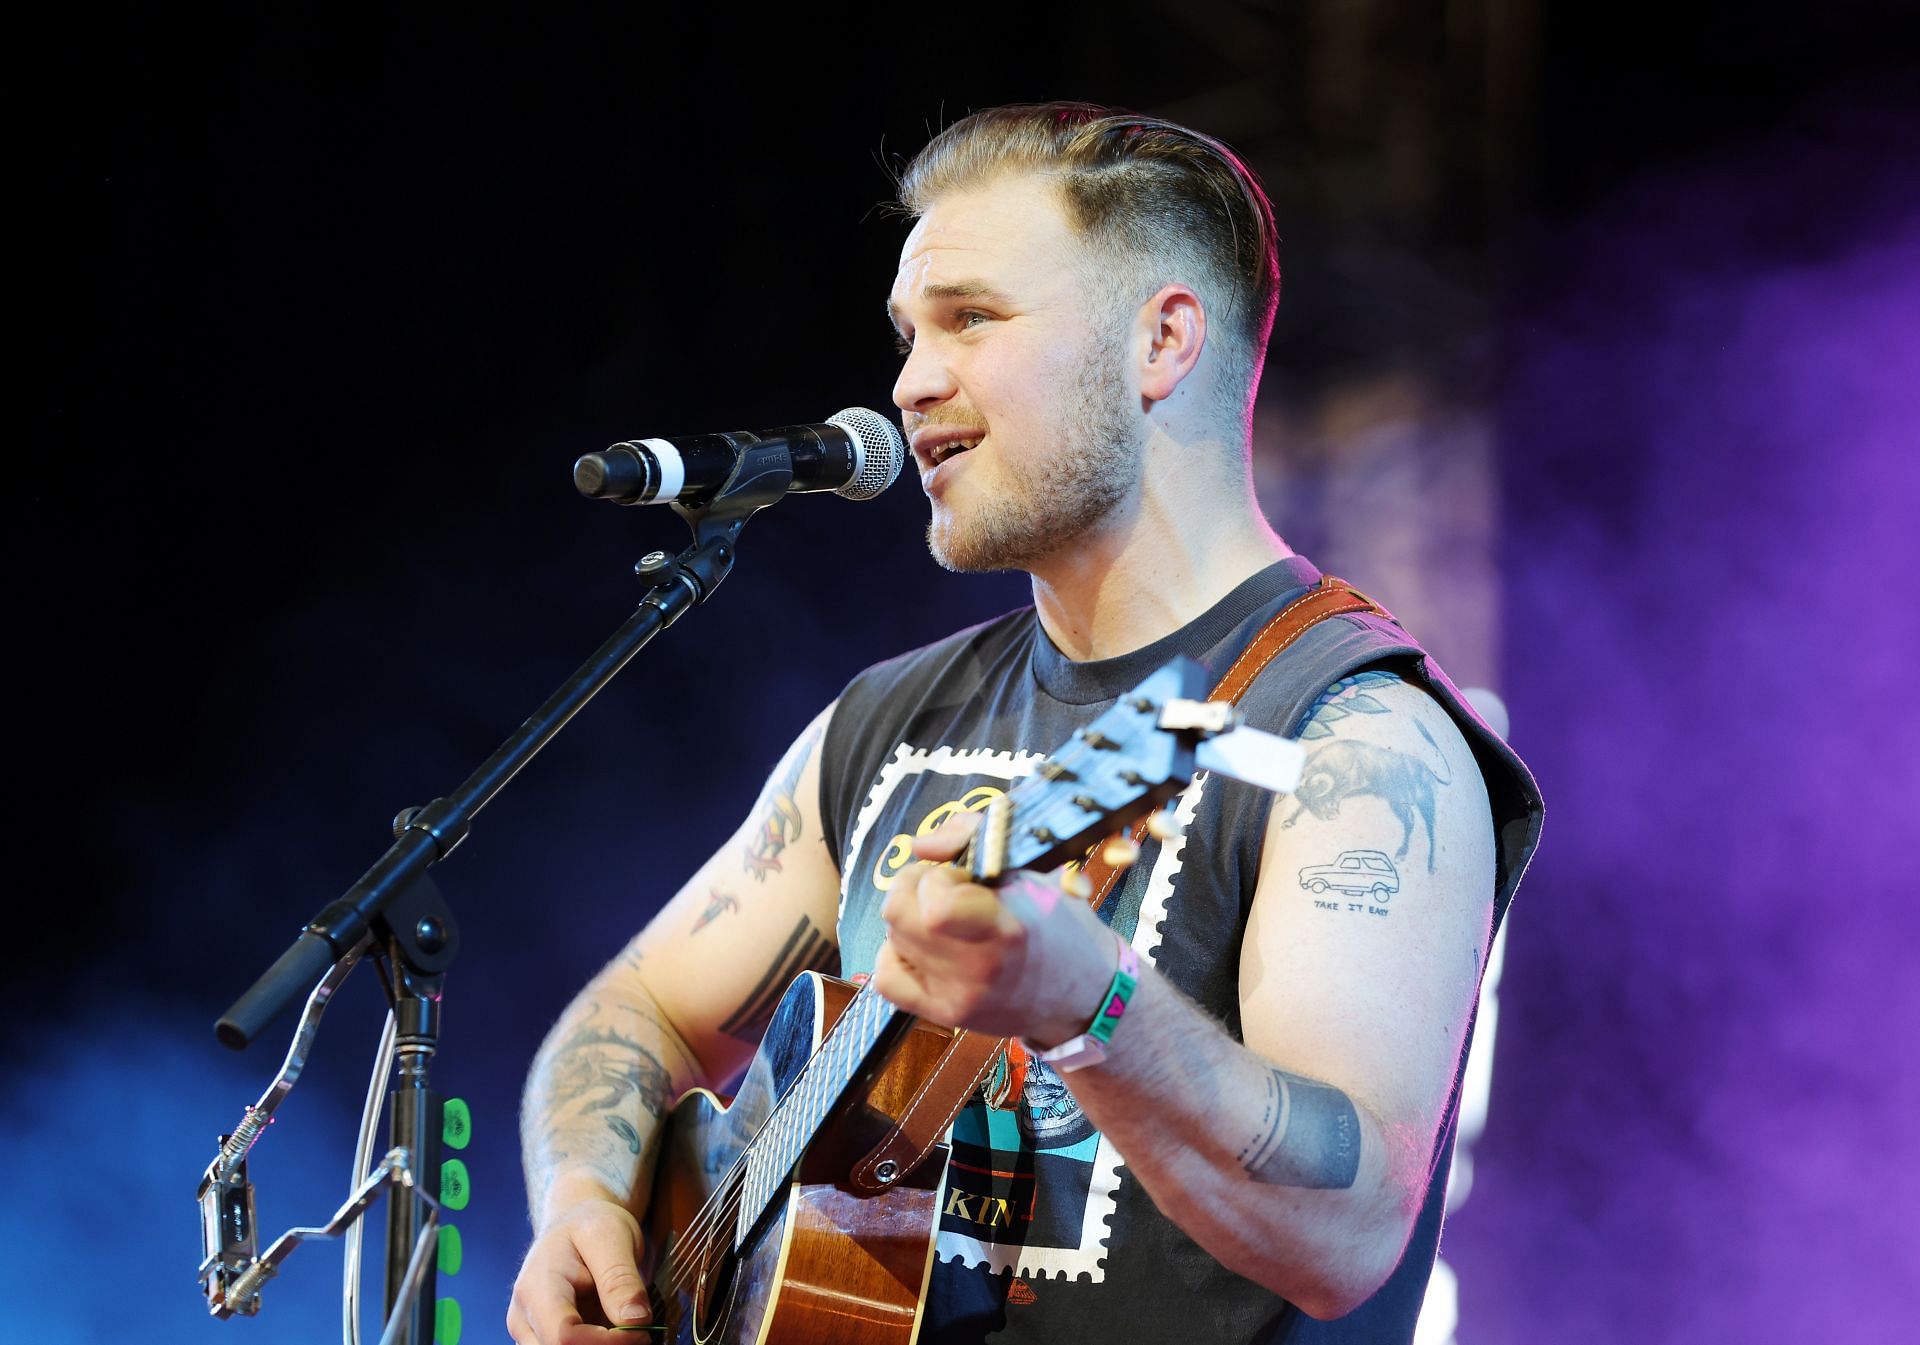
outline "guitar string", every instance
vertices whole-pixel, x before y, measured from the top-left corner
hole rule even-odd
[[[881,996],[862,985],[829,1036],[829,1044],[815,1057],[830,1078],[833,1071],[824,1069],[829,1064],[844,1063],[849,1055],[862,1059],[871,1047],[871,1040],[855,1046],[856,1041],[884,1025],[885,1009],[875,1012],[874,1006],[886,1006]],[[745,1186],[721,1189],[719,1203],[707,1221],[697,1261],[677,1278],[676,1290],[701,1269],[711,1264],[718,1237],[724,1229],[737,1221],[738,1212],[747,1196]],[[784,1172],[800,1157],[796,1152],[789,1163],[782,1152],[780,1163],[767,1165],[763,1170]],[[753,1199],[763,1204],[772,1194],[772,1189],[762,1191],[755,1189]],[[800,1084],[797,1077],[795,1083],[782,1098],[783,1104],[796,1096]],[[762,1140],[758,1135],[749,1145],[758,1146]],[[843,1023],[850,1029],[846,1032],[838,1031]],[[819,1117],[810,1123],[817,1126]]]
[[[812,1102],[820,1077],[832,1077],[852,1048],[850,1044],[859,1033],[840,1030],[851,1021],[866,1018],[866,1006],[880,999],[869,982],[863,982],[829,1033],[823,1051],[808,1060],[788,1090],[782,1094],[758,1132],[748,1141],[715,1190],[689,1224],[680,1246],[697,1240],[697,1255],[670,1278],[673,1293],[677,1293],[709,1265],[721,1230],[737,1223],[738,1213],[746,1197],[747,1179],[755,1175],[755,1151],[776,1127],[790,1126],[799,1101]],[[1070,770],[1095,750],[1077,737],[1050,759]],[[1006,792],[1008,804],[1016,804],[1023,793],[1044,792],[1050,782],[1037,775],[1026,778]],[[1029,806],[1017,810],[1025,822],[1052,816],[1046,809]],[[824,1118],[824,1113],[799,1127],[807,1136]],[[801,1156],[796,1152],[790,1161],[768,1170],[788,1172]],[[764,1203],[773,1193],[759,1194],[756,1184],[755,1200]],[[815,1065],[823,1059],[827,1061],[816,1074]],[[862,1022],[863,1029],[877,1025]],[[850,1077],[839,1085],[843,1090]],[[1072,763],[1061,758],[1073,756]]]
[[[807,1130],[809,1113],[819,1102],[818,1079],[831,1076],[851,1051],[851,1042],[872,1027],[868,1006],[879,1001],[876,993],[857,1005],[850,1001],[848,1008],[852,1015],[847,1032],[833,1031],[819,1056],[821,1072],[806,1074],[804,1083],[798,1078],[783,1099],[793,1098],[792,1105],[781,1109],[786,1114],[776,1134],[766,1135],[767,1126],[752,1143],[757,1149],[764,1141],[777,1151],[778,1157],[749,1166],[748,1176],[756,1181],[750,1193],[744,1182],[725,1194],[708,1229],[699,1260],[703,1266],[710,1262],[716,1236],[729,1224],[737,1222],[737,1213],[750,1194],[757,1203],[772,1194],[761,1189],[769,1172],[785,1170],[795,1137],[794,1107],[800,1111],[799,1130]]]
[[[824,1049],[819,1056],[812,1056],[750,1141],[689,1225],[680,1245],[698,1239],[698,1255],[671,1281],[675,1293],[710,1261],[718,1235],[735,1219],[745,1195],[746,1179],[753,1175],[753,1157],[770,1130],[790,1116],[790,1106],[807,1085],[816,1063],[829,1055]],[[828,1044],[851,1041],[852,1033],[844,1035],[839,1030],[842,1024],[868,1016],[866,1006],[880,998],[863,983],[829,1034]],[[853,1012],[857,1004],[861,1010],[857,1016]]]
[[[696,1256],[672,1277],[672,1292],[677,1293],[712,1264],[718,1237],[723,1230],[736,1221],[738,1211],[745,1196],[744,1184],[728,1187],[724,1186],[716,1194],[722,1197],[717,1205],[710,1209],[705,1228],[696,1232],[695,1225],[690,1225],[688,1238],[699,1237]],[[867,1003],[878,1001],[877,993]],[[757,1144],[760,1140],[757,1136],[750,1144]],[[840,1041],[849,1041],[852,1037],[844,1037]],[[766,1198],[756,1194],[757,1200]],[[792,1094],[792,1089],[783,1098]]]
[[[818,1107],[821,1079],[833,1077],[854,1050],[853,1041],[871,1034],[875,1025],[873,1007],[883,1003],[876,993],[862,986],[828,1036],[826,1044],[783,1097],[777,1129],[772,1120],[750,1144],[763,1161],[758,1165],[758,1182],[751,1193],[756,1201],[764,1202],[772,1190],[763,1190],[771,1173],[786,1171],[799,1158],[797,1140],[816,1124],[818,1118],[808,1119],[811,1109]],[[748,1194],[744,1186],[734,1191],[728,1203],[737,1207]],[[777,1158],[767,1160],[764,1153],[770,1147],[778,1150]],[[858,1049],[862,1056],[872,1043],[866,1040]]]
[[[880,1000],[870,983],[863,983],[829,1034],[824,1051],[810,1059],[733,1166],[690,1225],[680,1245],[695,1244],[696,1255],[670,1280],[676,1293],[710,1264],[721,1231],[737,1223],[738,1212],[748,1195],[747,1181],[755,1176],[762,1147],[777,1139],[791,1139],[787,1132],[795,1107],[815,1101],[816,1083],[822,1077],[833,1077],[853,1048],[852,1041],[874,1027],[868,1007]],[[754,1199],[763,1202],[772,1192],[762,1195],[755,1186]],[[776,1170],[786,1171],[792,1165],[782,1162]]]

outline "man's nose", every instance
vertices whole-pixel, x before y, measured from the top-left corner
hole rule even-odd
[[[956,390],[952,374],[945,360],[939,357],[931,342],[915,338],[893,388],[893,403],[904,412],[924,412],[950,399]]]

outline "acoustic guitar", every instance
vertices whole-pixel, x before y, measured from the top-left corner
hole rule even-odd
[[[953,1040],[953,1030],[905,1015],[867,987],[807,971],[788,988],[730,1104],[704,1088],[685,1093],[668,1115],[648,1213],[646,1248],[654,1317],[651,1338],[692,1345],[911,1345],[931,1267],[945,1181],[947,1145],[934,1143],[915,1167],[883,1163],[863,1182],[853,1176],[886,1140]],[[982,827],[959,861],[973,880],[990,886],[1015,869],[1047,870],[1084,857],[1096,842],[1164,804],[1202,767],[1284,789],[1298,776],[1297,746],[1235,725],[1230,706],[1204,700],[1208,678],[1199,663],[1180,657],[1148,678],[991,804]]]

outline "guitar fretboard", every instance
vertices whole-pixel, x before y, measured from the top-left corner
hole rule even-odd
[[[824,1041],[783,1096],[747,1151],[734,1238],[737,1249],[784,1184],[796,1163],[898,1012],[893,1005],[863,985]]]

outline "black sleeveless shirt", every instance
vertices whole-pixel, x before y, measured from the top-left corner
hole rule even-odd
[[[1407,1253],[1387,1284],[1356,1311],[1334,1322],[1316,1322],[1264,1288],[1226,1269],[1164,1217],[1053,1072],[1033,1061],[1024,1095],[1011,1111],[992,1110],[976,1097],[957,1120],[921,1342],[1181,1339],[1214,1342],[1410,1341],[1436,1250],[1457,1109],[1459,1074],[1432,1161],[1428,1192]],[[1291,556],[1252,577],[1187,627],[1121,658],[1075,663],[1057,651],[1027,608],[878,665],[857,676],[840,698],[822,748],[821,803],[824,833],[843,877],[838,929],[843,975],[869,972],[885,929],[878,912],[888,886],[910,861],[910,841],[958,809],[977,809],[1035,769],[1050,751],[1178,653],[1223,670],[1278,609],[1320,578],[1306,560]],[[1239,952],[1252,901],[1272,795],[1202,772],[1180,799],[1187,836],[1164,847],[1150,840],[1101,915],[1167,978],[1239,1039]],[[1455,717],[1484,774],[1494,815],[1496,928],[1538,837],[1542,806],[1531,776],[1412,639],[1393,622],[1358,614],[1323,620],[1267,667],[1240,703],[1249,724],[1291,736],[1329,685],[1362,669],[1383,668],[1424,689]]]

